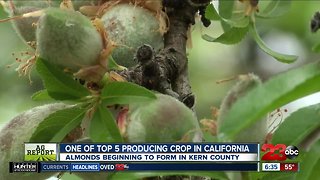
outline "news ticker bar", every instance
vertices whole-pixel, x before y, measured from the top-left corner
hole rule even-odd
[[[262,163],[261,170],[262,171],[267,171],[282,172],[289,171],[294,172],[298,172],[300,168],[300,167],[299,163]]]
[[[159,164],[151,163],[129,163],[125,164],[121,163],[114,164],[116,163],[55,163],[33,162],[10,162],[9,167],[10,173],[21,172],[35,172],[39,173],[44,172],[60,172],[64,171],[75,172],[93,172],[116,171],[178,171],[239,171],[259,171],[259,163],[214,163],[216,164],[208,163],[196,163],[198,164],[190,163],[163,163]]]
[[[181,143],[159,144],[161,143],[133,144],[67,144],[63,143],[59,144],[53,143],[25,143],[25,161],[47,161],[86,162],[106,162],[104,161],[113,162],[168,162],[172,161],[183,162],[187,161],[190,162],[256,162],[260,161],[259,152],[260,148],[259,144],[247,143],[243,143],[237,144],[233,143],[227,144],[211,144],[207,143],[203,144],[197,143],[189,143],[185,144]]]

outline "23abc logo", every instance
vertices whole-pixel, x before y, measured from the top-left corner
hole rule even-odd
[[[287,158],[291,159],[295,159],[299,154],[299,151],[297,147],[290,145],[291,146],[287,146],[283,144],[276,144],[275,146],[272,144],[263,144],[262,149],[263,152],[267,152],[262,156],[261,160],[271,161],[275,160],[282,161],[286,160]],[[278,150],[278,154],[277,152]]]
[[[130,167],[126,164],[115,164],[115,170],[120,171],[122,171],[129,168]]]

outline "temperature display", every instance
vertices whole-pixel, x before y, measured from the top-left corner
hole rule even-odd
[[[295,172],[299,171],[299,163],[280,163],[280,171],[291,171]]]

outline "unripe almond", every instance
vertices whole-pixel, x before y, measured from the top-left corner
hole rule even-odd
[[[7,12],[8,12],[10,17],[13,17],[36,11],[50,7],[59,7],[62,1],[63,0],[27,0],[29,1],[21,0],[8,0],[5,6],[4,7]],[[21,38],[27,42],[36,40],[36,25],[39,19],[38,17],[30,17],[26,18],[22,18],[14,20],[12,20],[13,26],[16,31]],[[82,6],[95,6],[97,5],[102,1],[98,0],[73,0],[72,2],[74,9],[74,10],[78,11]]]
[[[21,15],[39,10],[50,7],[50,6],[54,7],[58,7],[59,6],[59,2],[57,0],[49,1],[32,0],[28,1],[14,0],[8,0],[6,4],[5,9],[9,14],[10,17],[13,17]],[[27,42],[36,40],[36,36],[35,32],[36,28],[35,26],[39,18],[35,17],[30,17],[28,18],[19,18],[21,19],[12,20],[13,26],[15,30],[20,37]]]
[[[149,44],[157,51],[164,47],[163,37],[160,31],[160,26],[159,21],[154,13],[144,8],[131,4],[122,3],[109,8],[101,18],[104,24],[106,30],[108,34],[108,38],[116,43],[117,47],[113,51],[112,55],[114,59],[118,64],[127,67],[135,66],[139,62],[135,62],[133,57],[137,50],[137,48],[145,44]]]
[[[103,44],[101,36],[88,18],[78,12],[66,10],[62,10],[57,8],[48,8],[42,16],[40,17],[37,30],[37,49],[40,57],[52,63],[71,70],[75,71],[88,66],[96,65],[98,62],[100,54],[103,48]]]
[[[99,0],[74,0],[72,1],[74,9],[78,11],[81,7],[86,6],[96,6],[101,5],[103,1]]]
[[[71,105],[66,105],[62,103],[57,103],[53,104],[50,104],[34,108],[18,115],[6,124],[0,132],[0,180],[18,180],[22,179],[25,180],[46,179],[50,177],[54,176],[58,174],[57,172],[33,173],[9,173],[9,162],[24,162],[24,143],[29,142],[32,135],[35,131],[41,122],[51,114],[57,111],[72,107]],[[104,172],[102,173],[80,173],[73,173],[83,179],[97,180],[100,179],[106,179],[108,174]],[[68,136],[66,136],[65,140],[68,140]]]
[[[201,132],[198,121],[193,112],[187,107],[182,103],[176,99],[170,96],[161,94],[157,94],[157,99],[148,103],[144,103],[136,105],[131,105],[129,108],[129,117],[128,115],[126,134],[129,142],[171,142],[182,141],[189,142],[193,141],[197,142],[201,141]]]
[[[25,177],[26,173],[17,173],[9,174],[9,162],[20,162],[24,161],[24,143],[29,141],[32,135],[35,131],[40,123],[47,117],[54,112],[70,107],[62,103],[55,103],[57,104],[52,104],[36,107],[32,109],[22,113],[14,118],[5,125],[0,132],[0,179],[4,180],[29,179],[31,180],[36,179],[44,179],[52,176],[57,173],[32,173],[26,176]]]
[[[239,77],[239,81],[230,89],[227,95],[223,100],[220,109],[218,120],[218,126],[217,130],[219,135],[220,128],[225,119],[226,116],[234,103],[241,97],[245,96],[247,92],[251,90],[256,87],[262,83],[259,77],[253,74],[250,74],[246,75],[242,75]],[[234,140],[237,142],[263,142],[267,133],[267,118],[263,118],[252,125],[243,130],[242,132],[238,134],[236,139]],[[238,120],[241,121],[241,119]]]

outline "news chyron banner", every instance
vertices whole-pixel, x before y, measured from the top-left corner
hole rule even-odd
[[[59,161],[97,161],[120,162],[192,162],[246,162],[259,161],[258,152],[258,144],[186,144],[60,144]]]
[[[158,143],[138,144],[78,144],[30,143],[25,143],[25,162],[12,162],[9,164],[10,168],[10,172],[59,172],[63,171],[76,172],[124,171],[124,170],[133,171],[151,171],[182,170],[186,171],[190,170],[213,171],[259,171],[260,155],[259,157],[260,148],[259,144],[250,143],[244,144],[237,144],[233,143],[227,144],[197,143],[170,143],[162,144]]]

